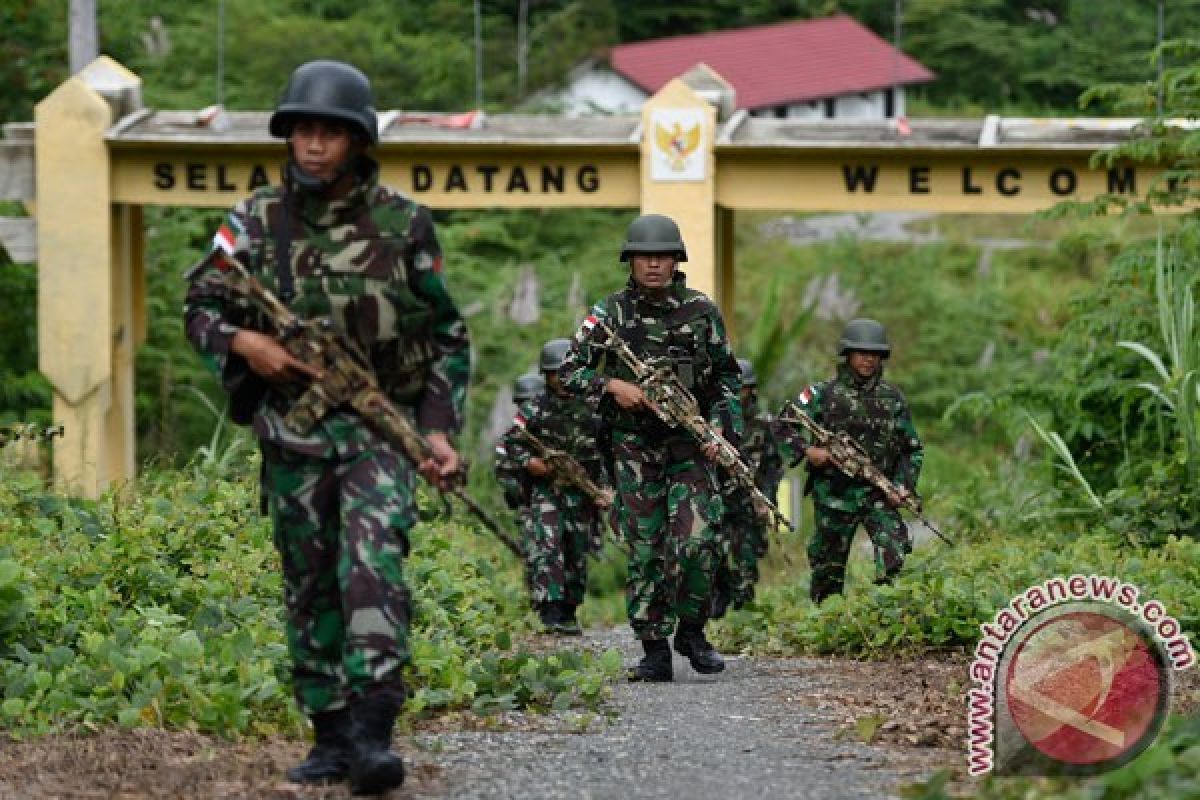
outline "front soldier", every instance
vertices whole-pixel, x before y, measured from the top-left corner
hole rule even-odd
[[[675,631],[674,647],[700,673],[715,673],[724,669],[724,662],[705,637],[713,577],[719,557],[717,530],[722,511],[712,461],[718,453],[715,443],[702,449],[684,429],[666,425],[654,412],[645,393],[611,348],[604,328],[609,328],[641,359],[670,370],[697,399],[702,412],[714,427],[740,436],[739,374],[718,308],[703,294],[687,288],[684,274],[675,268],[687,255],[676,223],[668,217],[652,214],[638,217],[629,227],[620,258],[631,265],[628,286],[598,303],[584,322],[560,372],[565,386],[598,402],[611,432],[617,494],[616,515],[618,526],[630,549],[627,609],[631,625],[646,654],[630,675],[631,680],[672,681],[672,660],[667,638]]]
[[[723,558],[714,587],[713,617],[722,617],[730,602],[739,610],[752,601],[759,576],[758,563],[768,551],[768,522],[755,509],[749,493],[727,480],[725,515],[722,522],[723,544],[728,549],[728,558]],[[745,422],[745,431],[739,447],[745,461],[754,472],[756,485],[768,498],[775,499],[783,475],[783,463],[776,444],[777,435],[775,418],[770,412],[758,406],[758,380],[752,364],[748,359],[738,359],[742,382],[741,400]]]
[[[546,630],[576,636],[582,632],[576,618],[576,609],[583,603],[586,587],[586,557],[603,521],[604,509],[600,509],[579,489],[563,483],[563,476],[554,475],[543,456],[545,448],[565,453],[581,465],[593,481],[600,486],[608,484],[597,442],[601,423],[592,407],[564,389],[557,374],[572,343],[567,339],[548,340],[541,351],[540,364],[547,391],[520,406],[517,417],[502,442],[513,461],[527,472],[530,488],[530,536],[525,540],[528,579],[534,605]]]
[[[812,445],[803,431],[788,429],[780,445],[790,464],[806,457],[810,474],[805,490],[813,495],[815,532],[807,550],[812,573],[810,595],[815,604],[843,590],[847,562],[854,534],[861,523],[866,529],[875,551],[877,583],[889,582],[899,572],[911,547],[909,532],[898,511],[906,495],[915,492],[923,460],[923,448],[912,421],[907,402],[898,388],[882,380],[883,362],[892,352],[882,325],[873,319],[854,319],[846,325],[838,347],[843,360],[834,379],[806,388],[794,401],[798,409],[826,428],[847,433],[863,447],[875,465],[900,489],[900,494],[890,498],[869,484],[841,473],[831,462],[829,450]]]
[[[468,333],[441,276],[441,253],[428,210],[378,182],[378,165],[366,152],[378,139],[369,79],[351,64],[313,60],[295,69],[268,126],[272,135],[287,139],[289,156],[280,187],[266,187],[237,204],[213,244],[238,258],[254,276],[300,318],[325,318],[362,353],[391,402],[411,413],[431,445],[434,456],[415,466],[346,406],[331,409],[303,436],[288,426],[286,415],[308,383],[322,376],[281,347],[260,311],[227,289],[213,256],[192,270],[185,308],[186,333],[194,346],[215,366],[230,394],[235,421],[252,424],[262,452],[262,488],[282,562],[294,694],[314,726],[315,744],[305,762],[287,772],[293,782],[314,783],[349,778],[354,793],[378,793],[403,783],[404,765],[390,749],[394,721],[406,694],[401,672],[409,659],[410,594],[401,575],[413,524],[415,471],[440,484],[458,471],[459,458],[449,438],[461,425],[469,365]]]

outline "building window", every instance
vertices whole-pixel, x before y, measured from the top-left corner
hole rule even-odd
[[[836,115],[836,98],[826,98],[824,101],[824,116],[828,119],[833,119]]]
[[[895,117],[896,113],[895,92],[895,87],[885,89],[884,96],[884,117],[890,119]]]
[[[788,114],[788,107],[785,105],[780,105],[775,107],[774,108],[774,117],[781,119],[787,118]]]

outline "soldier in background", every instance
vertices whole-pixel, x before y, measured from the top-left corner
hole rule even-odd
[[[305,437],[288,430],[284,417],[309,380],[321,377],[281,346],[253,306],[228,292],[211,258],[192,271],[185,307],[186,332],[193,345],[215,367],[231,397],[234,420],[253,426],[262,454],[262,489],[282,561],[293,688],[299,706],[315,727],[315,744],[305,762],[287,772],[291,780],[308,784],[349,778],[354,793],[379,793],[404,782],[404,764],[390,749],[394,720],[406,695],[402,672],[409,659],[410,594],[402,579],[408,532],[415,523],[415,469],[438,484],[458,472],[459,457],[449,439],[461,427],[469,367],[467,330],[442,278],[442,256],[429,211],[378,182],[378,164],[366,153],[377,141],[377,122],[368,78],[355,67],[338,61],[313,61],[296,68],[269,123],[270,134],[288,140],[288,156],[281,187],[266,187],[237,204],[217,235],[216,245],[234,252],[252,274],[300,318],[327,317],[363,352],[391,401],[411,412],[433,449],[433,457],[415,466],[346,407],[333,410]]]
[[[866,482],[848,477],[831,463],[828,449],[812,446],[803,430],[788,430],[780,442],[785,458],[793,465],[806,458],[809,471],[806,492],[813,495],[815,532],[807,550],[812,573],[810,595],[815,604],[843,590],[847,562],[854,534],[861,523],[874,545],[877,583],[891,582],[911,550],[910,534],[897,509],[903,504],[905,495],[915,492],[923,460],[923,448],[902,391],[883,380],[883,362],[892,352],[883,325],[872,319],[854,319],[846,325],[839,343],[839,352],[843,359],[833,379],[806,388],[794,401],[801,411],[829,430],[847,432],[864,448],[876,466],[899,487],[901,494],[890,498]]]
[[[638,216],[630,225],[619,258],[631,265],[628,286],[597,303],[579,331],[560,373],[567,388],[598,403],[611,432],[617,494],[616,513],[618,528],[630,549],[627,609],[631,625],[646,654],[630,675],[630,680],[672,681],[672,660],[667,638],[675,632],[674,648],[700,673],[715,673],[724,669],[724,662],[705,637],[704,628],[709,615],[713,577],[719,557],[718,532],[722,509],[712,462],[717,454],[716,444],[703,449],[686,431],[664,424],[649,406],[647,397],[630,372],[610,350],[600,322],[612,329],[640,359],[672,369],[682,384],[691,391],[711,424],[735,437],[741,434],[740,378],[718,307],[704,294],[686,287],[685,276],[676,266],[687,257],[677,224],[665,215]]]
[[[530,512],[530,483],[528,474],[509,452],[504,434],[496,442],[494,458],[494,474],[501,488],[506,505],[517,515],[522,544],[531,538],[532,516]],[[545,392],[546,382],[541,373],[529,372],[518,377],[514,383],[512,398],[514,403],[519,409]]]
[[[730,603],[738,610],[752,602],[759,575],[758,564],[768,550],[768,523],[755,509],[749,493],[727,479],[723,496],[726,508],[722,523],[723,541],[726,550],[715,580],[712,617],[722,617]],[[774,500],[783,476],[783,463],[776,444],[777,431],[775,417],[768,411],[759,407],[757,394],[758,380],[751,361],[738,358],[742,381],[741,400],[745,422],[745,432],[738,447],[743,458],[755,473],[755,483],[766,496]]]
[[[513,462],[525,472],[529,485],[529,536],[525,540],[527,572],[533,602],[544,627],[551,632],[577,636],[582,632],[575,615],[585,597],[587,569],[586,557],[603,522],[604,509],[598,508],[581,490],[563,483],[539,454],[541,446],[566,453],[582,465],[593,481],[602,486],[608,484],[597,442],[601,423],[592,406],[564,389],[557,374],[572,343],[567,339],[552,339],[541,348],[540,365],[547,391],[522,404],[503,444]]]

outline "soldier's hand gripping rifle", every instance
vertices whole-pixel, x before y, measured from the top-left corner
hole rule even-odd
[[[567,452],[550,447],[523,425],[518,427],[518,433],[532,446],[537,455],[546,464],[548,477],[558,485],[576,489],[584,494],[592,504],[606,512],[613,505],[614,493],[611,488],[602,487],[595,483],[585,468]]]
[[[650,404],[650,408],[667,425],[684,428],[702,447],[716,444],[717,448],[716,463],[728,472],[739,487],[749,493],[756,507],[764,510],[767,521],[776,529],[781,526],[793,531],[794,527],[769,498],[758,488],[753,471],[746,465],[735,447],[710,425],[701,413],[697,401],[667,364],[656,367],[641,360],[604,320],[598,320],[596,324],[608,338],[608,347],[613,349],[624,366],[631,371]]]
[[[367,360],[353,342],[340,333],[329,318],[309,320],[299,318],[253,276],[233,254],[222,250],[215,253],[216,264],[226,286],[249,300],[263,312],[277,332],[280,343],[292,356],[321,372],[321,379],[312,381],[292,406],[284,420],[288,428],[299,435],[307,435],[327,413],[346,404],[356,411],[368,426],[398,449],[416,466],[433,457],[434,451],[429,442],[391,401],[381,388]],[[523,558],[519,546],[464,488],[465,469],[460,468],[456,473],[433,485],[439,492],[456,496],[517,558]]]
[[[864,481],[881,491],[892,503],[913,513],[921,523],[948,544],[953,544],[924,515],[920,497],[896,485],[875,465],[866,451],[853,437],[844,431],[833,432],[820,425],[794,403],[789,400],[779,420],[802,427],[812,436],[814,444],[829,451],[831,463],[840,471],[850,477]]]

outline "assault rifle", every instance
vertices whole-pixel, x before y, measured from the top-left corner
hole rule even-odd
[[[321,372],[321,379],[312,381],[286,414],[284,421],[288,428],[299,435],[307,435],[327,413],[346,404],[360,415],[367,425],[399,450],[416,466],[433,456],[433,448],[404,413],[394,405],[381,388],[367,360],[354,343],[338,331],[330,318],[302,319],[294,314],[269,290],[260,283],[232,253],[217,249],[215,262],[226,286],[250,300],[265,314],[276,331],[281,345],[294,357]],[[457,497],[517,558],[523,558],[520,547],[465,489],[465,467],[433,486],[440,492]]]
[[[666,424],[683,428],[703,447],[714,443],[718,448],[715,462],[728,472],[738,486],[749,493],[755,506],[774,528],[782,526],[794,531],[794,526],[756,485],[754,473],[741,458],[736,448],[708,423],[700,412],[698,403],[669,365],[654,366],[642,361],[603,319],[595,324],[608,336],[609,346],[614,349],[621,362],[633,373],[635,380],[646,396],[654,413]]]
[[[924,516],[920,498],[914,493],[903,490],[893,482],[874,464],[866,450],[848,433],[841,431],[835,433],[823,427],[797,406],[793,401],[789,401],[778,419],[804,428],[813,438],[815,444],[829,451],[831,463],[847,476],[864,481],[881,491],[890,501],[912,512],[922,524],[948,544],[953,543],[944,535]]]
[[[567,452],[550,447],[523,425],[518,428],[519,434],[532,446],[537,455],[546,465],[550,479],[558,485],[579,490],[599,509],[607,510],[613,505],[614,493],[611,488],[602,487],[594,482],[584,467]]]

